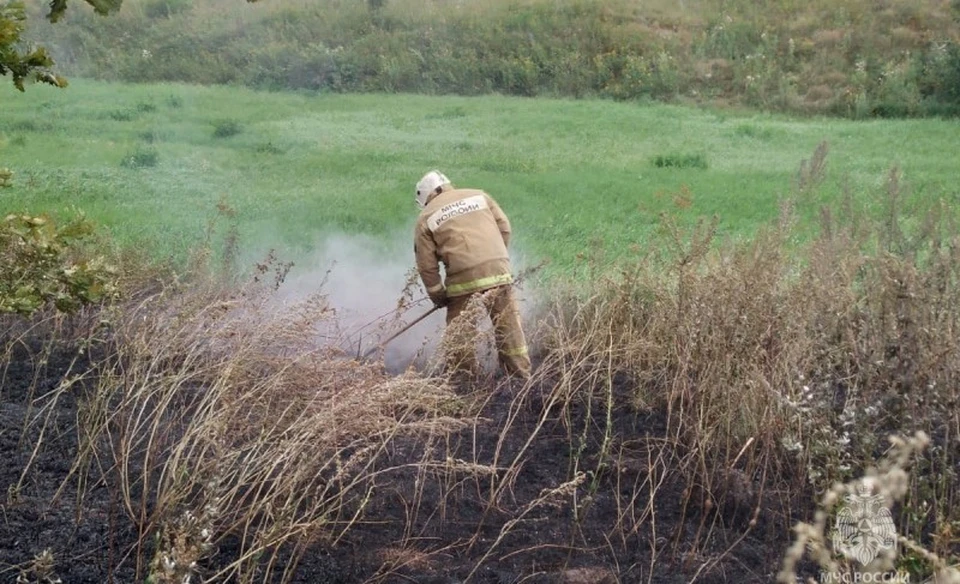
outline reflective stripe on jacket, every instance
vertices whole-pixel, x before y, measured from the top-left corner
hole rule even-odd
[[[435,294],[445,289],[448,296],[458,296],[484,290],[512,282],[511,267],[507,248],[511,231],[509,220],[492,197],[478,189],[450,189],[442,192],[429,201],[419,216],[415,230],[414,247],[418,272],[429,294]],[[442,261],[447,280],[442,282],[439,266]]]

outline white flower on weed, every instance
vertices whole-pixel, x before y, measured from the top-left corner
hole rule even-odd
[[[141,55],[144,60],[148,60],[152,58],[152,53],[151,51],[147,49],[143,49]]]
[[[803,450],[803,446],[800,441],[793,437],[786,436],[781,439],[781,443],[787,451],[792,452],[798,452]]]
[[[828,491],[824,498],[823,505],[824,506],[829,508],[836,504],[839,498],[838,493],[833,490]]]

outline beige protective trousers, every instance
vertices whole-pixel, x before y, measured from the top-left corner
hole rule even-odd
[[[476,374],[479,370],[475,352],[478,335],[478,318],[485,315],[489,316],[494,326],[495,341],[499,362],[508,374],[524,378],[530,378],[531,364],[512,285],[505,285],[483,291],[449,298],[446,317],[447,327],[447,347],[446,358],[448,366],[454,371]]]

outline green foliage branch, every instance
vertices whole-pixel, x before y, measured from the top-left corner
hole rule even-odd
[[[7,313],[29,315],[52,303],[60,312],[72,312],[84,305],[108,299],[118,294],[117,270],[100,255],[90,255],[82,252],[81,246],[94,232],[94,225],[81,214],[60,226],[50,217],[25,214],[8,214],[0,224],[0,314]]]
[[[17,89],[24,91],[24,82],[30,79],[64,88],[67,84],[66,79],[52,71],[53,61],[44,47],[24,47],[23,37],[26,27],[26,15],[24,2],[18,0],[7,2],[0,6],[0,75],[10,74]],[[104,15],[119,8],[122,0],[83,0],[93,7],[96,13]],[[46,18],[54,24],[61,19],[67,8],[67,0],[52,0]]]
[[[27,50],[22,48],[21,38],[25,28],[26,17],[23,2],[11,2],[0,6],[0,74],[4,75],[11,74],[15,85],[20,91],[24,91],[24,82],[32,75],[36,80],[61,87],[66,86],[66,81],[52,73],[49,69],[53,64],[52,60],[43,47]]]
[[[24,3],[20,0],[0,0],[0,58],[0,76],[10,74],[16,88],[22,92],[26,81],[33,80],[63,88],[67,86],[67,80],[53,71],[54,61],[44,47],[26,47],[23,39],[27,18]],[[92,7],[95,13],[102,16],[118,11],[123,0],[82,0]],[[50,0],[46,18],[51,23],[58,23],[66,12],[68,0]],[[259,0],[247,0],[247,2],[255,2]]]

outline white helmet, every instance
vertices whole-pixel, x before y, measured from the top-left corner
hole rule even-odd
[[[427,200],[436,189],[441,186],[450,183],[449,179],[437,170],[432,170],[422,177],[416,186],[416,199],[417,203],[421,208],[425,207]]]

